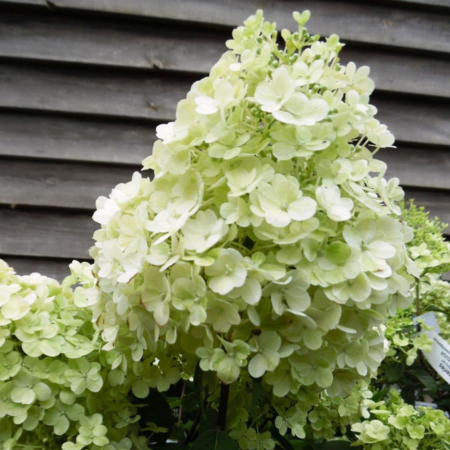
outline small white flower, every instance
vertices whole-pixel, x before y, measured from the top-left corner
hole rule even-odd
[[[110,198],[115,201],[119,205],[127,203],[135,198],[139,193],[141,186],[142,175],[138,172],[135,172],[132,177],[131,181],[127,183],[122,183],[118,185],[112,190]]]
[[[253,204],[250,208],[255,215],[262,217],[270,224],[276,227],[284,227],[289,225],[292,220],[297,221],[303,221],[309,219],[315,214],[317,205],[315,201],[308,197],[304,197],[295,178],[291,177],[287,178],[280,174],[276,174],[273,179],[270,185],[266,183],[262,184],[257,190],[252,193],[251,198]]]
[[[214,99],[208,96],[202,95],[195,98],[195,101],[197,105],[196,112],[204,115],[208,115],[216,113],[219,109],[224,108],[230,107],[235,100],[234,94],[234,90],[233,86],[230,82],[223,80],[219,80],[215,87]]]
[[[379,277],[384,278],[389,277],[392,273],[391,267],[387,264],[386,260],[395,256],[396,250],[394,246],[382,239],[383,237],[377,230],[376,224],[373,220],[365,219],[360,222],[354,227],[347,225],[344,228],[343,234],[346,241],[350,246],[362,250],[361,261],[363,269],[372,272]]]
[[[196,215],[195,219],[189,219],[183,227],[182,230],[184,236],[183,243],[185,248],[189,250],[194,250],[198,253],[202,253],[217,243],[228,231],[228,227],[223,219],[218,219],[215,213],[210,210],[204,211],[199,211]]]
[[[255,92],[255,99],[262,105],[261,109],[266,112],[274,113],[280,109],[291,97],[295,91],[296,83],[290,76],[286,68],[281,67],[272,72],[272,81],[265,81],[259,84]]]
[[[333,185],[330,187],[325,187],[323,186],[316,189],[316,198],[318,203],[325,211],[329,218],[337,222],[348,220],[351,216],[351,211],[353,208],[353,201],[348,198],[341,198],[339,186]]]
[[[322,120],[328,115],[329,107],[326,101],[322,99],[309,99],[305,94],[297,92],[285,103],[282,110],[275,111],[273,115],[278,121],[289,124],[313,126],[316,123]]]
[[[205,273],[209,277],[208,285],[213,291],[222,295],[228,294],[233,288],[243,286],[247,276],[247,269],[242,255],[236,249],[222,249],[219,254],[217,260],[210,266],[205,268]]]
[[[162,242],[177,232],[183,227],[187,220],[190,215],[186,212],[181,215],[177,214],[176,208],[172,205],[172,206],[165,210],[157,214],[153,220],[147,222],[146,229],[156,234],[164,234],[160,237],[153,243],[157,245]]]
[[[96,204],[96,210],[93,216],[93,220],[98,223],[103,225],[107,225],[114,217],[118,216],[121,209],[113,199],[102,196],[97,199]]]
[[[294,64],[293,69],[292,75],[295,80],[296,78],[296,85],[301,86],[305,85],[309,83],[314,83],[318,81],[321,77],[323,73],[324,61],[320,59],[314,61],[309,65],[303,61],[299,61]]]

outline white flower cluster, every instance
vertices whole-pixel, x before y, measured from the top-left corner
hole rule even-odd
[[[74,261],[70,266],[72,273],[61,285],[57,281],[36,273],[26,276],[19,276],[0,259],[0,448],[6,450],[20,449],[79,450],[85,449],[120,450],[148,450],[145,433],[141,431],[137,406],[132,403],[132,394],[143,397],[147,396],[150,388],[158,386],[159,390],[165,390],[169,384],[165,380],[175,383],[181,375],[161,357],[159,365],[147,370],[142,363],[133,364],[131,355],[140,350],[138,343],[131,343],[126,353],[103,352],[99,329],[92,319],[92,305],[96,304],[99,293],[89,264]]]
[[[303,27],[310,13],[294,14],[300,29],[294,35],[283,29],[284,49],[279,49],[275,24],[265,23],[261,11],[233,32],[227,51],[213,68],[209,76],[195,83],[185,99],[179,102],[175,121],[157,128],[158,140],[143,167],[155,171],[153,181],[135,173],[131,182],[118,185],[108,198],[99,198],[94,218],[102,227],[95,234],[96,244],[91,251],[101,294],[93,307],[107,350],[127,347],[132,335],[141,348],[132,355],[136,361],[161,343],[181,353],[199,358],[202,370],[216,372],[222,383],[235,382],[245,368],[253,378],[263,377],[264,386],[273,386],[274,396],[296,396],[302,386],[315,392],[326,389],[331,396],[346,393],[358,379],[374,374],[385,354],[382,325],[397,308],[409,305],[416,271],[406,252],[405,243],[412,239],[412,229],[398,219],[403,192],[396,179],[385,181],[386,164],[372,157],[380,148],[393,146],[393,135],[374,117],[377,111],[368,101],[374,86],[367,67],[356,68],[354,63],[340,66],[338,55],[342,45],[335,34],[324,41],[309,37]]]

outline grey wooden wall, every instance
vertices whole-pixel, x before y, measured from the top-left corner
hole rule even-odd
[[[0,0],[0,255],[22,273],[37,271],[61,279],[67,272],[67,263],[74,259],[88,259],[88,249],[92,244],[91,236],[96,227],[91,218],[97,196],[108,194],[115,184],[129,179],[133,171],[139,170],[141,160],[150,153],[156,124],[173,119],[177,101],[184,97],[193,81],[205,75],[225,50],[224,44],[231,30],[259,7],[264,7],[267,19],[277,22],[279,27],[295,27],[291,15],[293,10],[311,9],[310,31],[326,35],[337,32],[347,45],[342,54],[344,60],[370,65],[377,89],[372,101],[379,109],[379,117],[395,132],[398,148],[382,152],[380,157],[389,163],[389,176],[399,176],[408,194],[447,222],[450,218],[450,0],[325,1],[253,0]]]

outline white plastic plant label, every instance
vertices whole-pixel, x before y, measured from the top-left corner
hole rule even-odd
[[[417,319],[421,319],[422,322],[429,327],[433,327],[433,330],[430,331],[439,334],[440,332],[440,328],[436,317],[434,312],[427,312],[416,318],[415,321],[417,321]]]
[[[424,356],[430,364],[443,379],[450,385],[450,344],[439,335],[439,327],[435,316],[433,312],[429,312],[419,317],[423,322],[426,325],[430,327],[434,327],[434,329],[429,331],[425,330],[424,331],[433,342],[431,353],[423,352]]]

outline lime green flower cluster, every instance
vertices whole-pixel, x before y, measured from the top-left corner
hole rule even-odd
[[[441,336],[446,339],[450,339],[450,323],[449,319],[450,303],[450,283],[442,279],[442,274],[450,270],[450,243],[444,238],[443,231],[449,226],[440,222],[438,218],[431,219],[425,210],[412,204],[404,210],[403,215],[410,225],[414,227],[415,233],[414,239],[408,245],[409,253],[419,269],[422,273],[418,292],[420,300],[420,313],[429,310],[434,311],[439,323]]]
[[[333,397],[345,397],[359,380],[374,376],[386,352],[382,326],[389,316],[412,302],[411,290],[417,270],[408,256],[405,244],[413,238],[412,228],[398,218],[403,192],[396,179],[384,180],[386,165],[372,156],[381,148],[393,146],[394,136],[374,117],[377,109],[368,102],[374,87],[367,66],[356,69],[355,64],[340,65],[338,55],[343,45],[335,35],[321,42],[303,29],[310,12],[294,13],[299,32],[282,31],[285,47],[280,50],[275,25],[264,21],[261,10],[233,32],[227,51],[206,78],[195,83],[185,99],[178,104],[175,121],[157,128],[158,141],[143,166],[156,174],[152,181],[136,173],[129,183],[117,185],[108,198],[99,198],[94,218],[102,227],[95,234],[96,244],[91,250],[100,293],[94,308],[106,349],[122,354],[133,342],[136,383],[133,393],[143,397],[149,380],[155,378],[155,350],[164,348],[167,367],[162,372],[162,390],[182,376],[192,376],[197,358],[203,371],[214,373],[223,384],[232,384],[245,374],[262,381],[263,388],[275,398],[287,398],[293,409],[306,396],[326,391]],[[293,419],[288,426],[299,436],[303,433]],[[240,439],[252,440],[253,431],[248,431]],[[300,416],[306,407],[299,406]]]
[[[0,449],[13,449],[80,450],[85,448],[111,450],[128,450],[132,448],[132,437],[139,443],[139,439],[133,434],[133,424],[139,419],[136,406],[132,405],[127,397],[130,387],[116,387],[114,382],[113,353],[101,353],[100,331],[92,320],[92,312],[86,305],[95,303],[98,292],[88,264],[74,262],[71,266],[73,275],[67,278],[62,285],[51,279],[35,273],[28,276],[18,276],[0,259]],[[78,282],[82,284],[73,291],[70,285]],[[144,449],[148,447],[135,446],[133,448]]]
[[[404,361],[407,366],[411,366],[416,360],[420,351],[431,352],[432,340],[424,333],[418,333],[416,324],[414,323],[415,309],[401,310],[395,317],[389,320],[386,326],[385,335],[389,343],[389,349],[386,354],[386,358],[379,371],[383,373],[384,366],[388,365],[393,361],[399,362]]]
[[[385,335],[389,342],[389,349],[384,365],[385,366],[393,361],[404,361],[409,367],[416,361],[419,351],[430,352],[432,341],[423,333],[418,333],[413,317],[432,310],[436,315],[440,328],[440,333],[443,338],[450,339],[450,323],[448,318],[450,307],[450,283],[442,279],[442,273],[450,269],[450,245],[445,239],[442,233],[447,226],[436,219],[430,219],[424,209],[412,203],[402,208],[402,216],[414,229],[414,238],[408,243],[407,247],[411,258],[421,272],[420,280],[415,290],[416,302],[409,308],[401,310],[393,317],[389,319],[386,325]]]
[[[437,410],[427,407],[420,407],[416,409],[412,406],[405,403],[397,391],[392,390],[387,401],[370,409],[370,418],[362,422],[356,423],[351,428],[358,438],[357,444],[368,450],[385,450],[389,449],[408,450],[442,450],[450,448],[450,421],[441,410]]]
[[[386,325],[385,336],[389,342],[389,349],[379,371],[377,379],[374,383],[379,389],[383,389],[385,385],[396,385],[401,389],[402,395],[408,402],[431,397],[433,402],[437,403],[440,408],[448,410],[449,400],[448,387],[429,365],[421,353],[431,352],[432,346],[432,340],[420,328],[431,329],[421,322],[417,323],[416,317],[424,313],[432,311],[436,317],[441,337],[445,339],[450,339],[450,324],[449,320],[450,302],[450,283],[442,279],[442,272],[449,269],[450,248],[442,233],[446,226],[440,223],[438,219],[430,219],[424,209],[411,204],[402,208],[402,217],[414,228],[415,236],[408,244],[408,251],[421,273],[420,279],[414,290],[416,299],[410,308],[399,310],[395,317],[390,318]]]
[[[435,273],[440,274],[450,270],[450,243],[446,241],[443,235],[443,231],[447,228],[447,224],[442,224],[437,217],[433,219],[429,217],[429,213],[425,211],[423,207],[419,207],[412,203],[403,208],[402,215],[410,226],[414,228],[414,237],[408,245],[411,256],[414,260],[421,274]]]

